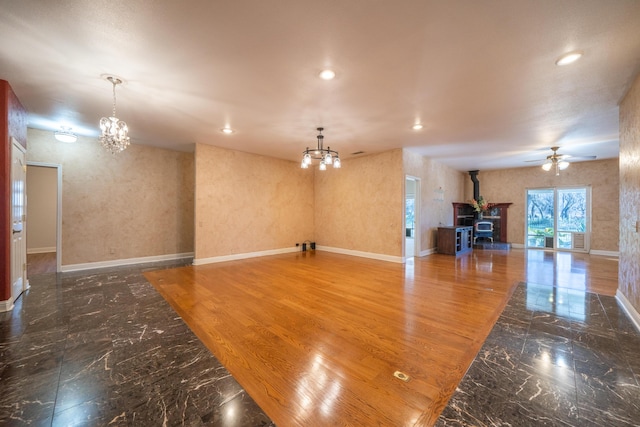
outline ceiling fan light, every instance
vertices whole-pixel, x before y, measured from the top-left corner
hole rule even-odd
[[[551,169],[552,165],[552,163],[551,162],[547,162],[542,165],[542,169],[545,171],[549,171]]]
[[[569,162],[565,161],[560,161],[558,164],[558,166],[560,170],[564,170],[568,168],[569,166]]]

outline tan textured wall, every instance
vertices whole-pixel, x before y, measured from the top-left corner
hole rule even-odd
[[[513,202],[508,211],[508,241],[512,243],[524,244],[525,226],[525,189],[530,188],[544,188],[579,185],[592,187],[592,225],[591,250],[618,251],[619,217],[619,185],[618,158],[574,163],[557,177],[554,172],[545,172],[539,166],[533,167],[487,171],[479,171],[478,178],[480,185],[480,195],[490,202]],[[465,185],[465,202],[473,197],[473,184],[467,174]]]
[[[462,200],[464,195],[464,181],[466,174],[455,170],[425,157],[406,151],[403,152],[404,174],[420,178],[421,188],[420,194],[421,202],[419,231],[420,235],[421,251],[437,248],[436,238],[438,226],[453,225],[453,208],[452,203]]]
[[[54,139],[52,132],[29,129],[27,161],[61,164],[63,174],[62,199],[62,265],[75,264],[193,252],[193,154],[160,149],[133,144],[125,151],[115,156],[105,152],[95,138],[79,137],[75,144],[60,143]]]
[[[629,301],[636,311],[640,312],[640,235],[636,230],[636,225],[640,218],[640,74],[620,105],[620,246],[619,275],[619,290]]]
[[[57,168],[34,166],[27,166],[27,215],[28,219],[27,238],[27,249],[28,253],[39,252],[50,249],[55,253],[57,224],[56,218],[57,208]]]
[[[196,207],[195,258],[199,259],[295,247],[295,243],[314,239],[313,182],[313,170],[301,170],[298,163],[201,144],[197,144],[195,157],[196,181]]]
[[[402,149],[343,160],[341,169],[337,170],[329,168],[326,172],[315,171],[315,206],[316,240],[319,245],[350,250],[400,257],[403,251],[404,221],[404,177],[402,165]]]

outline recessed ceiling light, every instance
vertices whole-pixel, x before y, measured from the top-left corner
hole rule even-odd
[[[570,64],[576,61],[582,57],[583,53],[582,51],[574,51],[563,55],[559,58],[556,60],[555,64],[559,66],[562,66]]]
[[[222,132],[226,134],[230,134],[234,133],[234,130],[231,128],[227,126],[223,128],[222,127],[221,132]]]
[[[335,78],[336,73],[332,70],[328,69],[324,69],[318,76],[324,80],[331,80],[334,78]]]
[[[413,125],[412,129],[415,130],[419,130],[423,129],[423,125],[419,123],[417,123]]]

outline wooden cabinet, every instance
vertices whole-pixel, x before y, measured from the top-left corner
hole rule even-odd
[[[456,255],[468,252],[472,250],[473,227],[467,226],[454,226],[452,227],[439,227],[438,230],[437,241],[438,253],[445,254]]]
[[[483,220],[492,222],[494,227],[493,232],[493,238],[494,242],[499,242],[508,243],[507,237],[508,207],[513,203],[493,203],[488,212],[483,215]],[[453,202],[453,222],[454,226],[473,226],[475,219],[477,215],[468,203]]]

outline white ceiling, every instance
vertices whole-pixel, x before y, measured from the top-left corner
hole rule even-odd
[[[360,150],[370,154],[402,146],[463,171],[528,166],[527,160],[546,158],[551,146],[559,145],[563,154],[609,158],[618,156],[618,104],[640,69],[640,0],[254,0],[218,1],[132,0],[0,0],[0,78],[7,80],[30,113],[30,127],[53,130],[68,124],[77,134],[97,136],[99,117],[111,115],[112,85],[100,76],[112,73],[126,82],[117,88],[117,116],[129,124],[132,143],[191,151],[196,142],[299,161],[304,148],[316,145],[316,127],[325,126],[325,145],[339,151],[343,159]],[[560,68],[553,63],[563,52],[583,50],[582,60]],[[338,72],[334,81],[319,80],[318,73],[327,66]],[[237,131],[231,136],[219,132],[227,124]],[[416,121],[425,125],[422,131],[411,130]]]

